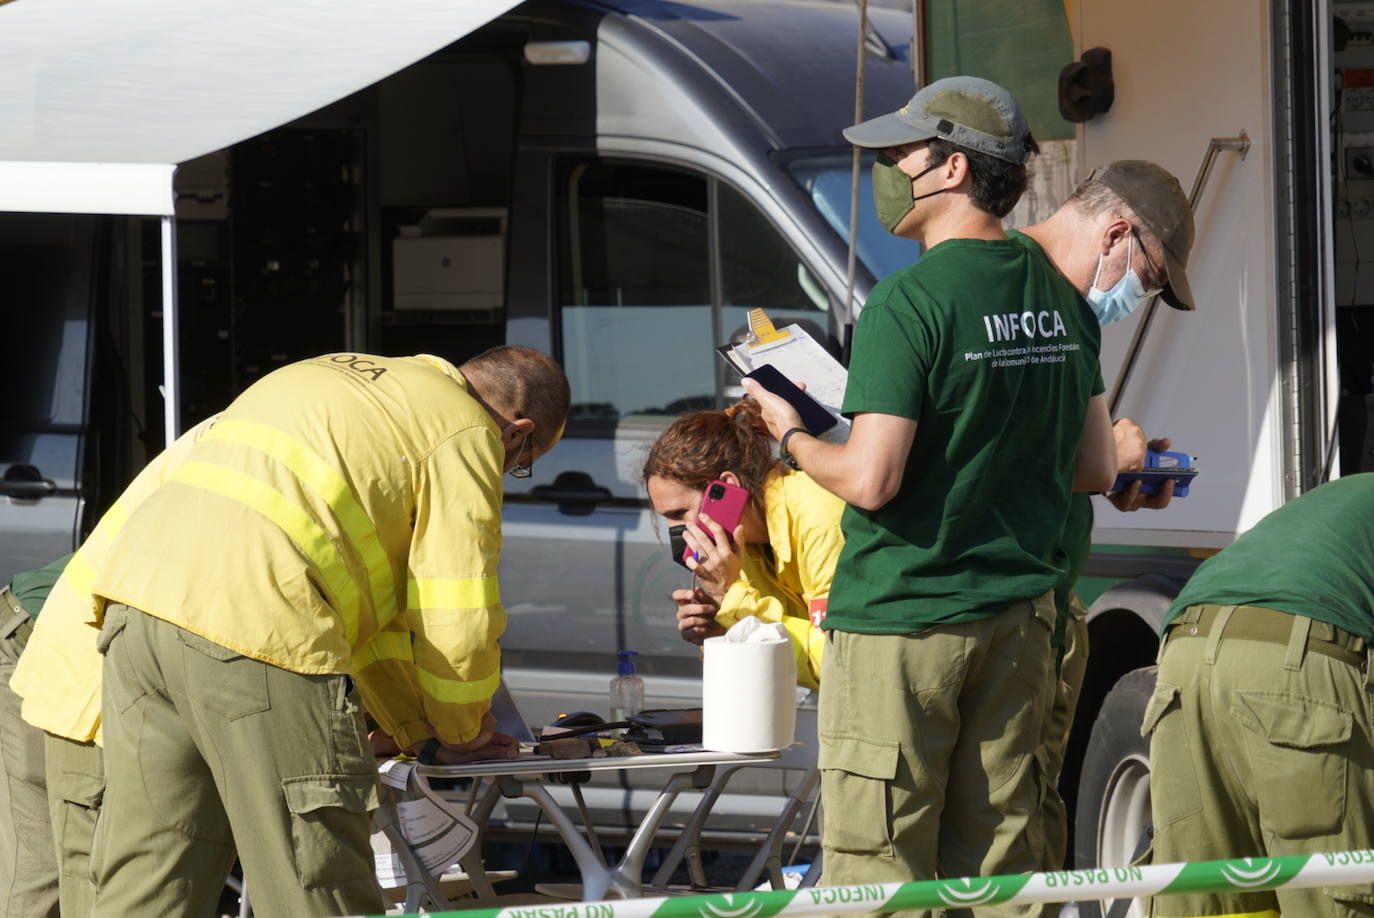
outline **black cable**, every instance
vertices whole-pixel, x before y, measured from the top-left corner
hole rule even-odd
[[[1351,296],[1348,306],[1354,306],[1359,299],[1359,273],[1363,260],[1353,214],[1353,202],[1351,198],[1349,170],[1343,156],[1343,147],[1339,147],[1337,167],[1346,204],[1346,217],[1355,258],[1353,269]],[[1344,141],[1344,114],[1345,91],[1343,71],[1337,70],[1340,82],[1333,113],[1335,133],[1339,141]]]
[[[530,872],[529,867],[532,856],[534,846],[537,840],[537,835],[541,825],[543,812],[542,808],[536,807],[536,819],[525,857],[520,869],[521,874],[528,877]]]

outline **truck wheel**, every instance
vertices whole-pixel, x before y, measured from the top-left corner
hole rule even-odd
[[[1135,857],[1151,820],[1149,741],[1140,735],[1140,724],[1156,683],[1157,667],[1149,666],[1126,673],[1106,696],[1091,732],[1080,776],[1075,821],[1075,864],[1082,869],[1093,867],[1112,868],[1128,866]],[[1082,918],[1115,918],[1119,915],[1140,918],[1146,915],[1145,901],[1136,899],[1127,910],[1113,909],[1116,900],[1080,903]]]

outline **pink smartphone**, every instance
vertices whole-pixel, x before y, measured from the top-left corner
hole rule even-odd
[[[708,484],[704,490],[700,510],[722,527],[729,534],[733,534],[734,529],[740,524],[749,496],[747,489],[717,480]],[[698,523],[697,528],[710,539],[710,532],[706,527]],[[689,547],[683,553],[683,560],[693,556],[693,550]]]

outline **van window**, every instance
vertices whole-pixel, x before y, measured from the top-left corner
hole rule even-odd
[[[787,164],[788,171],[808,194],[818,211],[841,239],[848,241],[852,182],[852,155],[846,153],[795,160]],[[875,279],[880,279],[917,261],[923,249],[918,242],[889,234],[878,220],[872,194],[871,170],[874,157],[872,153],[865,153],[860,174],[857,256]]]
[[[714,380],[710,357],[712,330],[708,259],[707,190],[704,178],[673,171],[620,164],[599,163],[574,166],[568,181],[561,319],[563,362],[573,389],[570,422],[665,418],[714,404]]]
[[[828,296],[791,247],[757,208],[735,189],[720,183],[717,198],[724,314],[722,331],[733,341],[747,331],[747,313],[754,308],[764,308],[777,325],[800,321],[819,341],[826,335],[826,313],[829,308]]]
[[[91,309],[89,264],[93,218],[58,215],[9,215],[0,228],[0,274],[6,282],[3,312],[12,380],[18,384],[7,387],[0,415],[10,448],[4,459],[38,459],[19,444],[22,439],[52,433],[76,433],[84,418],[87,371],[87,332]],[[50,476],[72,488],[75,454],[52,458]]]
[[[763,306],[778,325],[802,320],[813,335],[824,341],[829,304],[827,294],[768,219],[740,192],[705,176],[656,166],[612,162],[574,163],[566,174],[561,281],[561,355],[572,386],[571,430],[630,421],[662,424],[684,412],[717,406],[725,395],[717,390],[714,347],[745,332],[748,310]],[[714,182],[720,280],[719,297],[712,295],[710,183]]]
[[[102,217],[9,213],[0,218],[0,275],[5,281],[4,297],[0,297],[0,318],[6,333],[7,381],[0,404],[0,474],[6,481],[0,501],[0,579],[3,584],[14,572],[36,568],[73,549],[77,537],[81,459],[90,372],[90,332],[98,286],[93,264]],[[14,497],[9,483],[47,488],[31,496]]]

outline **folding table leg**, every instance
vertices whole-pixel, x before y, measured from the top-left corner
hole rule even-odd
[[[688,788],[704,788],[709,786],[715,773],[715,765],[703,765],[691,772],[674,774],[667,783],[634,833],[623,858],[612,872],[612,886],[626,898],[638,898],[643,896],[642,868],[649,848],[656,837],[659,826],[679,793]]]
[[[701,835],[704,825],[731,776],[743,766],[731,766],[720,769],[717,778],[704,792],[701,800],[650,882],[653,887],[664,887],[668,885],[679,864],[686,858],[691,884],[700,887],[705,886],[707,882],[701,858]]]
[[[781,853],[788,832],[798,813],[816,787],[819,782],[819,768],[811,768],[804,774],[796,790],[789,797],[777,819],[737,885],[737,890],[750,890],[756,886],[762,873],[767,870],[769,882],[773,889],[782,889],[784,885],[781,869]]]

